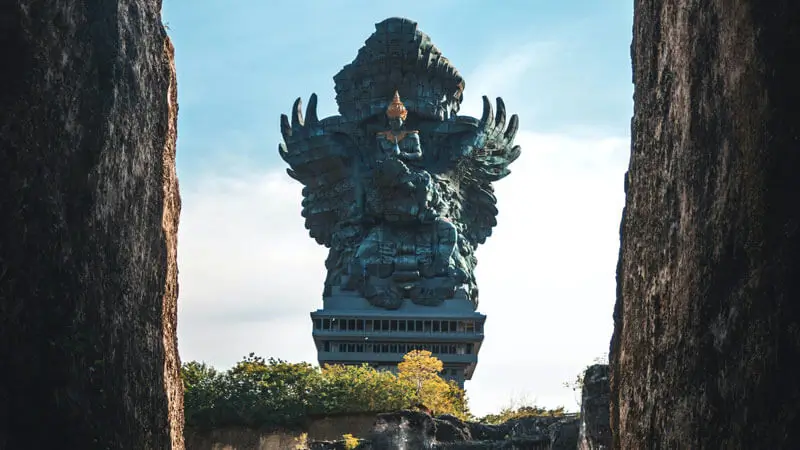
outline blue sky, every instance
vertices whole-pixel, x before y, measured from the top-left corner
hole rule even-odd
[[[502,96],[510,112],[519,114],[523,155],[511,168],[512,174],[497,185],[500,213],[494,236],[477,252],[482,311],[489,316],[478,370],[467,388],[473,410],[479,414],[496,410],[516,399],[575,409],[574,395],[559,385],[607,350],[611,331],[619,221],[623,200],[623,175],[627,166],[632,87],[629,52],[632,14],[631,1],[514,1],[440,0],[394,2],[346,1],[164,0],[163,15],[176,48],[179,100],[178,170],[184,204],[179,239],[180,289],[179,344],[183,360],[200,359],[224,368],[251,351],[295,361],[314,359],[308,312],[320,306],[325,251],[307,237],[300,215],[300,186],[284,174],[285,165],[277,155],[279,114],[288,113],[295,98],[318,93],[320,117],[336,114],[332,76],[353,59],[378,21],[397,15],[415,20],[467,80],[462,114],[480,116],[480,95]]]

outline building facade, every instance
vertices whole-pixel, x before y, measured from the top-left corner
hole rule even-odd
[[[378,369],[395,371],[398,364],[406,353],[413,350],[428,350],[443,363],[444,369],[441,375],[444,379],[455,380],[463,389],[465,381],[471,379],[476,369],[480,347],[483,341],[486,316],[474,311],[472,303],[466,299],[451,299],[437,307],[420,306],[406,301],[398,310],[387,310],[373,306],[357,293],[337,292],[323,300],[323,308],[311,313],[314,340],[320,365],[329,364],[367,364]]]

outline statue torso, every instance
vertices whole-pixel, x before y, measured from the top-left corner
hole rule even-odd
[[[402,158],[403,154],[412,154],[419,151],[419,133],[415,130],[399,130],[399,131],[386,130],[377,133],[376,137],[378,142],[379,147],[384,158],[389,155]]]

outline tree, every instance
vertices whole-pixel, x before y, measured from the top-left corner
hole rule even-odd
[[[433,357],[431,352],[426,350],[413,350],[402,357],[404,361],[398,364],[398,369],[400,378],[412,382],[416,389],[416,393],[418,397],[422,394],[424,383],[439,378],[438,374],[443,370],[443,363],[437,358]]]
[[[181,373],[185,389],[186,425],[196,429],[208,429],[226,426],[265,427],[299,427],[308,415],[325,414],[386,412],[409,408],[421,402],[437,413],[449,413],[464,419],[469,418],[464,391],[454,382],[447,382],[437,375],[443,364],[428,352],[419,352],[408,355],[399,376],[387,371],[379,371],[367,365],[358,366],[328,365],[321,368],[305,363],[290,363],[272,358],[265,359],[251,353],[227,371],[219,372],[203,363],[189,361],[183,365]]]
[[[448,413],[467,418],[469,414],[466,404],[466,398],[462,389],[454,383],[446,381],[439,376],[444,364],[429,351],[423,350],[414,350],[404,355],[403,362],[398,364],[399,378],[410,383],[414,388],[417,402],[422,404],[434,413]]]

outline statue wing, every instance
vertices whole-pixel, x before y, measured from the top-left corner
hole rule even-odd
[[[316,111],[317,99],[316,94],[311,95],[304,120],[300,97],[294,103],[291,122],[286,115],[281,115],[281,130],[284,142],[279,144],[279,154],[290,166],[287,170],[288,175],[303,184],[302,215],[309,233],[318,243],[327,247],[338,247],[338,241],[345,235],[353,232],[346,223],[356,199],[354,182],[352,177],[356,154],[350,143],[343,118],[336,116],[318,120]]]
[[[450,126],[449,137],[450,160],[447,171],[455,186],[460,205],[452,212],[456,220],[461,223],[462,233],[474,246],[481,244],[491,235],[493,227],[497,224],[496,218],[498,211],[492,183],[506,177],[510,172],[509,167],[521,154],[521,147],[513,143],[518,129],[518,115],[512,115],[506,124],[506,113],[505,106],[501,98],[497,98],[497,110],[496,115],[488,98],[483,96],[484,111],[480,120],[470,117],[459,117]]]

